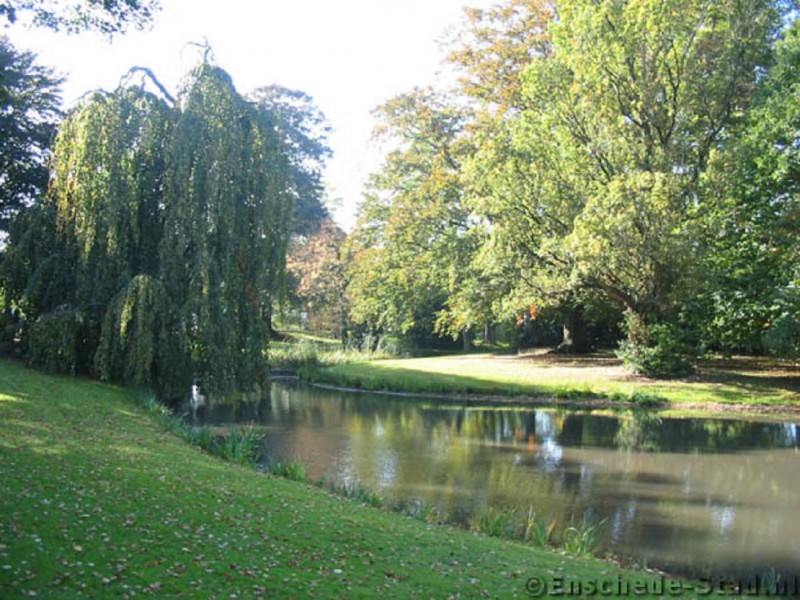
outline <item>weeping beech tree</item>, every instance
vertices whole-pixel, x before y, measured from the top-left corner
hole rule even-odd
[[[251,387],[263,380],[266,365],[264,355],[270,332],[264,316],[269,313],[272,292],[277,286],[283,270],[292,204],[288,186],[288,162],[269,114],[241,99],[227,74],[219,68],[202,65],[180,99],[179,112],[167,152],[167,170],[165,184],[164,234],[161,246],[162,278],[170,303],[174,335],[168,339],[170,370],[186,374],[182,379],[200,373],[208,390],[220,392]]]
[[[267,371],[265,352],[269,337],[264,315],[268,313],[274,290],[281,285],[292,209],[288,159],[269,110],[244,101],[223,69],[205,63],[193,70],[176,102],[132,87],[91,95],[66,118],[56,141],[50,194],[26,217],[26,223],[12,238],[7,262],[5,292],[26,320],[22,330],[33,364],[62,372],[92,372],[104,379],[155,386],[165,397],[184,394],[193,380],[200,379],[210,393],[220,395],[235,391],[257,391]],[[56,293],[42,283],[56,272],[60,287]]]

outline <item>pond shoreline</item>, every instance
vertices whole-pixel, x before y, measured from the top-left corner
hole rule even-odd
[[[587,533],[598,523],[608,524],[602,555],[629,566],[655,566],[674,577],[699,577],[709,573],[736,577],[776,568],[791,574],[785,562],[763,562],[749,555],[741,539],[768,546],[772,539],[752,535],[760,529],[758,513],[767,506],[789,524],[795,508],[784,500],[768,501],[760,498],[749,483],[761,477],[778,485],[794,479],[800,424],[743,418],[679,418],[656,411],[603,410],[607,402],[573,400],[580,408],[566,408],[564,398],[545,405],[540,397],[492,397],[486,394],[432,394],[384,391],[381,395],[365,394],[362,388],[301,383],[298,377],[276,382],[264,425],[271,438],[267,453],[283,461],[301,456],[313,478],[324,477],[336,483],[357,481],[367,492],[381,495],[389,508],[408,514],[428,514],[439,521],[476,531],[502,531],[504,535],[519,536],[532,510],[538,527],[557,522],[555,547],[569,541],[565,533],[571,523],[585,523]],[[693,555],[691,538],[708,545],[707,552]],[[691,555],[710,564],[701,568],[685,557]],[[678,519],[667,527],[667,517]]]
[[[524,597],[527,581],[551,583],[557,578],[585,581],[629,582],[629,586],[660,583],[654,570],[620,568],[614,561],[578,557],[499,538],[479,535],[452,527],[436,527],[419,518],[403,517],[328,492],[310,484],[258,474],[250,468],[220,461],[168,432],[162,423],[138,404],[136,390],[76,377],[45,375],[10,361],[0,361],[0,476],[8,493],[0,495],[0,524],[7,525],[0,549],[0,596],[12,598],[24,595],[109,597],[127,594],[194,597],[212,589],[240,597],[307,596],[310,590],[321,597],[367,597],[384,590],[397,597]]]
[[[533,407],[547,407],[594,410],[635,410],[670,413],[674,416],[682,416],[728,418],[739,418],[746,417],[779,421],[797,420],[800,416],[800,406],[735,403],[705,402],[677,402],[663,401],[655,405],[645,405],[636,402],[616,400],[601,396],[581,398],[557,398],[552,396],[508,395],[486,393],[474,394],[455,392],[409,392],[385,390],[376,390],[309,381],[297,375],[283,374],[272,378],[279,380],[296,380],[319,389],[353,393],[386,395],[392,397],[423,400],[432,399],[448,402],[475,405],[487,404],[496,406]]]

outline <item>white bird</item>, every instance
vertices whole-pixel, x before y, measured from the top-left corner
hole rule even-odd
[[[196,384],[191,385],[190,399],[190,403],[193,409],[195,409],[205,404],[205,396],[200,393],[200,387]]]

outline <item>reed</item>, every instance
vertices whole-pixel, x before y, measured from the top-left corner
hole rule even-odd
[[[525,542],[540,548],[551,546],[553,534],[556,524],[555,518],[548,523],[538,517],[532,505],[528,511],[524,524],[522,538]]]
[[[497,509],[493,507],[489,507],[476,514],[470,522],[470,529],[474,531],[488,536],[495,537],[508,538],[513,537],[513,527],[516,511],[504,509]]]
[[[586,556],[594,554],[600,544],[605,533],[607,519],[604,518],[594,523],[586,513],[580,522],[569,527],[563,532],[563,549],[570,554],[577,556]]]
[[[287,462],[275,461],[267,461],[264,467],[265,471],[273,475],[282,477],[294,481],[307,481],[307,475],[308,467],[299,459],[295,459]]]
[[[263,435],[253,424],[242,427],[229,427],[226,435],[219,444],[215,453],[222,458],[231,462],[242,465],[255,466],[258,462]]]
[[[345,482],[337,483],[332,482],[328,484],[328,489],[334,494],[348,498],[365,505],[381,509],[384,505],[384,500],[379,494],[368,489],[359,482],[343,481]]]

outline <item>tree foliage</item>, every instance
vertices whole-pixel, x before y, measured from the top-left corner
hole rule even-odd
[[[50,0],[0,0],[0,18],[5,17],[8,23],[15,23],[19,19],[30,19],[33,25],[58,30],[63,30],[73,33],[88,30],[97,31],[108,35],[125,32],[130,29],[140,29],[150,22],[160,7],[158,0],[73,0],[58,4]]]
[[[294,236],[290,241],[287,257],[287,275],[292,297],[292,304],[307,314],[308,323],[313,330],[336,332],[344,338],[349,316],[348,306],[345,300],[346,276],[346,264],[342,253],[347,235],[332,219],[328,218],[321,222],[315,232],[305,236]]]
[[[550,55],[551,49],[549,26],[556,14],[556,9],[552,0],[509,0],[487,9],[465,9],[468,25],[457,37],[447,59],[461,70],[460,89],[464,94],[482,101],[491,114],[506,117],[512,115],[523,106],[521,75],[534,57]]]
[[[184,393],[194,379],[200,379],[211,394],[257,389],[264,377],[268,328],[264,320],[282,276],[292,208],[287,151],[269,113],[242,99],[225,71],[205,63],[192,72],[175,105],[140,88],[122,88],[111,94],[96,93],[71,112],[60,130],[56,144],[50,194],[26,216],[27,226],[12,238],[6,274],[8,302],[16,306],[26,325],[22,334],[34,363],[64,371],[92,371],[103,378],[156,386],[170,397]],[[64,335],[55,332],[63,322]]]
[[[50,144],[61,116],[60,107],[60,86],[63,80],[50,69],[36,64],[33,53],[17,51],[6,37],[0,37],[0,233],[6,232],[13,217],[21,208],[33,202],[46,188],[48,177],[47,161]]]
[[[550,22],[550,50],[533,56],[522,77],[522,112],[499,126],[499,133],[485,140],[471,165],[471,179],[482,193],[477,210],[494,224],[493,236],[512,253],[519,267],[522,287],[541,303],[597,295],[615,302],[631,314],[628,344],[659,345],[647,328],[676,318],[682,305],[703,279],[701,216],[714,201],[704,184],[710,161],[742,132],[742,116],[750,109],[759,75],[769,64],[772,46],[782,19],[774,2],[753,1],[724,3],[689,0],[680,3],[605,1],[601,2],[565,1],[558,4],[558,19]]]
[[[460,163],[470,150],[463,131],[466,114],[450,104],[445,96],[426,89],[416,89],[410,93],[396,97],[380,107],[378,112],[381,120],[375,134],[397,142],[397,147],[388,156],[383,171],[372,178],[369,191],[361,205],[358,223],[349,243],[352,260],[349,285],[353,319],[374,329],[397,334],[408,334],[426,318],[429,330],[435,325],[435,313],[443,310],[448,293],[458,286],[465,273],[463,268],[469,261],[470,238],[466,236],[468,212],[464,206],[460,181]]]
[[[755,88],[757,69],[768,63],[770,46],[779,18],[769,2],[718,3],[691,1],[675,4],[609,1],[598,3],[560,2],[558,23],[553,25],[553,55],[532,62],[525,76],[523,90],[529,104],[516,126],[513,139],[525,155],[526,179],[530,192],[514,199],[529,216],[523,220],[541,239],[520,240],[530,253],[545,251],[561,281],[546,286],[551,292],[559,285],[597,290],[642,317],[668,311],[675,295],[680,296],[695,269],[693,217],[706,200],[698,184],[712,154],[733,134]]]
[[[184,356],[188,348],[192,371],[203,373],[204,383],[212,390],[243,389],[263,381],[265,363],[262,354],[268,342],[268,329],[263,318],[271,305],[271,293],[279,284],[283,270],[292,206],[288,193],[289,167],[283,145],[267,116],[239,97],[228,75],[217,67],[201,65],[180,98],[180,112],[167,151],[167,171],[165,185],[164,234],[160,249],[164,284],[175,309],[176,335],[173,356]]]
[[[730,353],[735,351],[797,353],[800,349],[800,307],[797,289],[800,282],[798,237],[800,162],[797,143],[800,120],[796,98],[800,88],[800,39],[795,21],[777,45],[774,63],[762,79],[742,135],[716,157],[706,185],[715,199],[714,208],[703,215],[704,237],[709,250],[704,264],[706,279],[687,310],[704,344]]]
[[[298,235],[311,234],[330,217],[324,202],[325,192],[323,174],[326,162],[332,155],[328,140],[331,130],[326,117],[314,103],[313,98],[304,92],[288,89],[278,85],[259,88],[253,95],[252,100],[262,110],[268,114],[287,148],[290,166],[291,191],[294,198],[293,232]]]
[[[579,314],[608,313],[607,306],[616,305],[615,323],[626,312],[624,356],[634,370],[662,376],[688,372],[694,355],[704,349],[755,350],[796,347],[798,327],[797,288],[797,36],[792,3],[775,0],[683,0],[667,3],[654,0],[508,0],[492,9],[468,11],[468,23],[449,59],[462,71],[458,100],[450,97],[448,110],[467,105],[451,143],[469,149],[449,164],[425,130],[426,108],[402,96],[393,102],[404,112],[381,111],[385,127],[406,141],[374,179],[355,236],[356,264],[364,265],[351,284],[355,313],[376,323],[409,326],[414,305],[435,292],[443,308],[439,324],[450,328],[474,325],[478,314],[503,319],[530,307],[560,307],[572,322]],[[458,213],[457,251],[436,254],[437,238],[426,225],[447,223],[450,211]],[[431,182],[445,180],[452,192],[431,208]],[[458,285],[444,284],[456,269]]]

